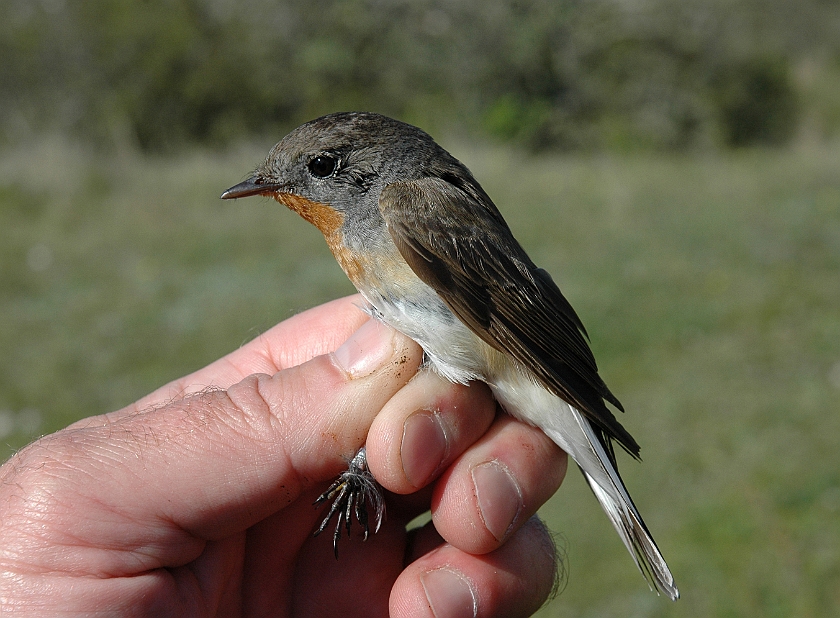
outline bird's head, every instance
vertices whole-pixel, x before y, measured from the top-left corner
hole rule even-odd
[[[343,218],[349,213],[357,222],[370,221],[378,217],[378,200],[380,192],[387,184],[399,180],[410,180],[434,173],[431,167],[445,160],[460,165],[427,134],[414,126],[373,113],[346,112],[327,115],[302,125],[291,132],[273,147],[265,160],[248,179],[222,193],[222,200],[257,195],[269,196],[301,213],[300,200],[330,208]]]

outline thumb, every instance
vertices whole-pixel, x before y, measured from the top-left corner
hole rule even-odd
[[[416,343],[376,320],[369,320],[333,353],[316,357],[306,363],[282,371],[272,376],[261,374],[250,376],[219,394],[223,402],[222,409],[214,413],[219,433],[215,445],[191,462],[195,473],[205,470],[211,456],[215,479],[225,478],[225,484],[205,483],[201,489],[204,505],[192,498],[183,513],[197,519],[192,526],[202,527],[202,508],[214,509],[232,499],[237,504],[247,504],[247,520],[239,520],[235,515],[230,523],[217,518],[210,527],[233,525],[241,528],[261,519],[296,499],[301,491],[314,484],[331,478],[347,467],[347,462],[364,443],[371,423],[387,401],[413,377],[422,359],[422,351]],[[183,455],[190,457],[193,448],[186,447]],[[231,493],[231,484],[240,487]]]
[[[247,528],[294,501],[306,487],[334,476],[364,441],[371,422],[383,405],[413,376],[423,356],[416,343],[371,319],[336,351],[272,375],[253,375],[225,390],[201,392],[145,412],[96,416],[39,440],[21,451],[0,470],[4,481],[0,494],[16,493],[27,499],[13,501],[11,494],[0,497],[16,513],[3,512],[3,520],[16,519],[18,533],[37,526],[39,539],[45,543],[44,565],[57,570],[81,568],[80,561],[115,574],[162,565],[182,564],[195,549],[194,541],[222,538]],[[71,529],[76,543],[94,555],[48,550]],[[24,511],[35,495],[40,515]],[[0,539],[6,547],[13,539]],[[44,518],[43,513],[63,514]]]

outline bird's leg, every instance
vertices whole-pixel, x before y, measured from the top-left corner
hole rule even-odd
[[[385,515],[385,505],[381,487],[367,468],[365,448],[363,446],[349,463],[348,470],[341,474],[325,492],[315,501],[315,506],[331,500],[331,505],[328,513],[314,534],[316,536],[325,530],[333,516],[337,516],[336,527],[333,536],[334,554],[338,558],[338,542],[341,536],[342,524],[346,529],[349,538],[351,527],[351,519],[354,514],[364,533],[364,540],[368,538],[370,531],[367,507],[368,503],[372,506],[374,513],[374,533],[378,532]]]

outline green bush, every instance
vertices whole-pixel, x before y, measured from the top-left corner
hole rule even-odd
[[[719,77],[716,90],[721,126],[728,145],[739,146],[760,143],[775,145],[787,143],[795,131],[798,112],[796,96],[787,63],[782,60],[760,59],[726,68]]]
[[[801,115],[814,116],[814,109],[837,110],[837,88],[810,89],[806,98],[794,76],[797,65],[816,59],[828,82],[837,80],[836,6],[816,0],[801,0],[792,11],[789,0],[768,0],[759,6],[745,0],[653,0],[647,3],[618,3],[607,0],[481,0],[397,2],[380,0],[332,0],[315,6],[303,0],[144,0],[87,0],[83,2],[7,0],[0,7],[0,135],[11,141],[47,129],[58,129],[104,145],[127,143],[149,150],[168,150],[192,141],[217,144],[259,133],[276,134],[315,115],[341,109],[366,109],[395,115],[433,130],[451,126],[540,149],[681,149],[702,145],[740,146],[756,143],[783,144],[794,135]],[[837,122],[816,122],[827,131]]]

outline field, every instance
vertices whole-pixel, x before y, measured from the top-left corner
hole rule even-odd
[[[493,198],[534,260],[551,272],[586,324],[603,377],[629,410],[622,420],[643,446],[643,464],[623,458],[622,473],[677,578],[684,598],[673,604],[650,593],[580,477],[571,470],[563,488],[542,511],[567,555],[565,590],[538,614],[544,617],[678,616],[817,617],[840,613],[840,283],[840,146],[812,146],[783,151],[748,150],[724,155],[535,156],[496,147],[467,147],[455,140],[446,145],[469,166]],[[170,158],[146,158],[129,151],[100,157],[57,138],[0,152],[0,459],[39,434],[54,430],[78,418],[119,408],[167,381],[206,364],[293,313],[352,291],[317,231],[275,203],[258,199],[223,203],[217,196],[260,162],[271,143],[241,145],[223,154],[197,151]]]

